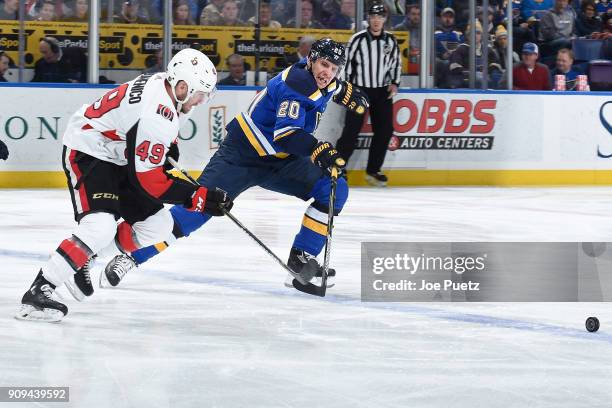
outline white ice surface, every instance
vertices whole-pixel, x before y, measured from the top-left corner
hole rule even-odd
[[[283,288],[284,272],[236,226],[226,219],[217,219],[128,275],[119,289],[99,289],[87,302],[77,303],[64,291],[70,312],[61,324],[21,322],[12,318],[22,295],[49,254],[73,230],[72,211],[67,190],[0,190],[0,386],[70,386],[70,404],[39,403],[4,404],[13,407],[285,407],[611,407],[612,399],[612,311],[607,303],[360,303],[360,242],[368,241],[612,241],[612,188],[543,189],[423,188],[418,189],[354,189],[342,215],[337,218],[332,254],[333,265],[338,271],[337,284],[323,300]],[[254,188],[239,198],[233,213],[285,259],[306,205],[302,201]],[[583,327],[586,316],[597,315],[603,325],[598,333],[587,333]]]

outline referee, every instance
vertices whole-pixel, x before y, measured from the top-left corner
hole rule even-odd
[[[370,115],[374,134],[371,143],[366,171],[366,181],[370,184],[376,186],[386,186],[387,178],[381,171],[387,149],[393,130],[393,111],[392,98],[397,93],[401,74],[401,63],[399,50],[397,42],[393,35],[383,30],[386,19],[385,7],[380,3],[373,3],[368,10],[368,28],[353,35],[349,41],[347,62],[345,70],[345,79],[365,92],[370,100]],[[336,147],[339,153],[347,162],[355,149],[358,135],[363,123],[364,116],[347,111],[344,129]]]

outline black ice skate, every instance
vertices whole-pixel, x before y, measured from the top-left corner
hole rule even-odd
[[[136,261],[130,256],[126,254],[122,254],[114,257],[106,266],[104,272],[100,274],[99,287],[116,287],[124,277],[128,271],[137,266]]]
[[[323,266],[319,265],[315,257],[302,250],[296,248],[292,248],[290,254],[287,266],[296,273],[304,277],[315,276],[311,279],[306,279],[311,283],[321,287],[322,281]],[[334,269],[331,268],[328,270],[327,287],[333,287],[336,273]],[[285,287],[293,287],[293,276],[289,274],[285,281]]]
[[[75,273],[73,275],[69,280],[65,282],[66,287],[75,299],[80,302],[94,293],[94,289],[91,280],[91,268],[93,264],[95,256],[90,258],[86,264]]]
[[[378,187],[385,187],[387,184],[388,178],[380,171],[376,173],[371,173],[367,172],[365,178],[367,183],[373,186]]]
[[[53,295],[56,287],[48,281],[43,276],[42,268],[36,277],[30,289],[22,296],[22,304],[20,310],[16,313],[15,318],[22,320],[26,320],[52,322],[59,322],[68,312],[68,308],[63,304],[53,299]]]

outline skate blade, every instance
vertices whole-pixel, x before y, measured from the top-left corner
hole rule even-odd
[[[100,273],[99,282],[99,287],[102,288],[111,288],[116,287],[111,284],[106,275],[106,273],[107,272],[103,271]]]
[[[68,290],[75,300],[82,302],[85,298],[86,297],[84,293],[80,291],[74,282],[75,281],[71,278],[65,282],[65,285]]]
[[[35,321],[48,322],[53,323],[61,321],[65,315],[60,311],[55,309],[45,308],[42,310],[37,309],[33,306],[29,305],[22,305],[19,311],[15,315],[14,317],[19,320],[28,321]]]
[[[294,278],[292,275],[288,274],[284,282],[284,286],[288,288],[292,288],[294,287],[293,282]],[[335,276],[328,276],[327,281],[327,288],[332,288],[335,284]],[[320,277],[315,277],[308,283],[311,283],[315,285],[320,286],[322,285],[322,278]]]
[[[371,186],[376,187],[385,187],[387,186],[387,182],[377,180],[377,179],[368,175],[366,175],[365,179],[367,183]]]

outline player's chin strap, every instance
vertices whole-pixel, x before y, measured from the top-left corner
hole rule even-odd
[[[271,250],[266,245],[227,210],[223,209],[224,214],[248,235],[263,249],[292,276],[294,277],[293,284],[296,289],[305,293],[321,296],[325,296],[325,287],[324,287],[321,295],[320,292],[321,288],[308,282],[313,279],[316,271],[313,271],[312,276],[303,276],[294,272]],[[178,171],[184,175],[190,182],[198,186],[202,186],[183,169],[179,165],[173,158],[167,156],[167,161]],[[326,268],[323,278],[326,284],[327,274],[327,270]],[[332,188],[335,196],[335,187]]]

